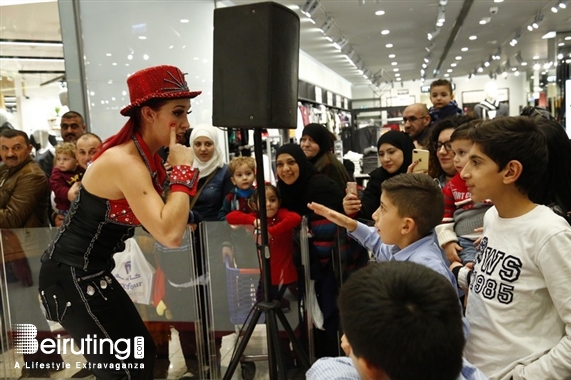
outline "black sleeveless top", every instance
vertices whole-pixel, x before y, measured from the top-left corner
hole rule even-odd
[[[114,265],[113,254],[125,250],[124,241],[134,235],[134,228],[140,224],[125,199],[117,200],[109,200],[90,194],[82,185],[78,194],[72,203],[68,213],[54,240],[49,246],[42,257],[42,261],[53,260],[90,272],[113,269]]]

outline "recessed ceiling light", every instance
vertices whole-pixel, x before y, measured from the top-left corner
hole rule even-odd
[[[444,77],[449,77],[450,76],[447,72],[445,75],[444,73]]]
[[[393,46],[393,44],[392,43],[388,43],[387,45],[386,43],[386,48],[392,48]]]
[[[110,53],[106,53],[106,57],[107,56],[109,57],[113,55]]]
[[[146,36],[142,36],[142,35],[138,37],[140,40],[145,40],[148,38]]]
[[[382,30],[381,33],[382,35],[386,35],[390,33],[390,31],[388,30]]]
[[[532,57],[534,60],[540,59],[538,58],[540,57],[536,55]]]
[[[396,54],[389,54],[389,56],[387,57],[391,58],[391,59],[396,57]]]
[[[380,16],[385,14],[385,11],[381,10],[379,10],[375,12],[375,15]]]
[[[394,75],[397,77],[401,76],[400,75],[400,73],[395,73]]]
[[[448,69],[447,72],[449,73],[453,72],[453,69]]]
[[[565,43],[563,42],[561,42],[557,45],[560,47],[565,45]]]
[[[451,66],[452,67],[456,67],[457,65],[457,63],[451,63],[450,67]]]
[[[495,3],[500,3],[504,1],[505,0],[494,0]]]
[[[463,58],[460,56],[456,56],[455,58],[456,60],[460,60]]]
[[[393,70],[394,72],[398,72],[400,70],[398,68],[394,68]]]
[[[189,19],[181,19],[180,22],[183,23],[188,23],[189,21]]]
[[[464,52],[469,50],[468,47],[464,47],[460,49],[462,50],[460,51]]]
[[[397,81],[401,81],[401,78],[399,77],[396,78]]]
[[[571,36],[567,36],[566,38],[565,36],[565,40],[571,40]]]
[[[469,37],[469,40],[476,40],[477,38],[477,36],[475,35],[473,35]]]
[[[396,62],[391,62],[391,65],[395,66],[399,64]]]
[[[491,20],[491,18],[489,17],[485,17],[483,18],[479,21],[480,26],[481,25],[484,25],[490,22]]]

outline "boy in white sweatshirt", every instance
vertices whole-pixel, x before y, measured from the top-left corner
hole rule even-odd
[[[475,127],[470,129],[470,139],[474,142],[468,163],[461,172],[474,201],[491,200],[494,205],[485,215],[483,237],[477,252],[473,272],[457,263],[453,264],[453,272],[458,275],[459,285],[470,288],[466,316],[470,323],[470,334],[465,351],[466,358],[492,379],[571,379],[571,291],[569,285],[571,274],[571,228],[567,222],[547,207],[535,204],[527,196],[535,186],[550,186],[542,181],[548,162],[548,152],[545,136],[530,118],[512,117],[473,122]]]

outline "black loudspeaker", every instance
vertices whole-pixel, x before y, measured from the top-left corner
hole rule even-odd
[[[296,128],[298,92],[299,38],[300,22],[297,14],[285,6],[272,2],[264,2],[217,9],[214,12],[213,109],[213,125],[221,127],[264,128]]]

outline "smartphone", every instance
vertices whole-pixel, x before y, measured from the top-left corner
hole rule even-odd
[[[358,195],[357,188],[357,182],[347,182],[347,193],[350,194]]]
[[[429,161],[429,151],[427,150],[419,149],[415,149],[413,150],[412,161],[414,162],[418,161],[418,163],[415,167],[413,171],[414,172],[426,172],[428,171]]]

